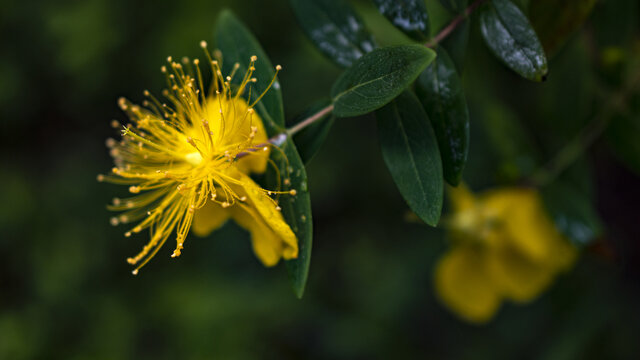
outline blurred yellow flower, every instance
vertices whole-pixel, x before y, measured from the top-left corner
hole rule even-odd
[[[548,287],[558,273],[569,268],[573,264],[577,251],[558,231],[546,213],[537,190],[522,188],[505,188],[489,191],[476,198],[468,189],[462,185],[450,191],[453,213],[446,223],[452,245],[436,266],[435,275],[436,292],[441,301],[451,310],[463,319],[475,323],[487,322],[495,315],[503,299],[519,303],[531,301]]]
[[[252,180],[248,173],[265,173],[269,160],[270,144],[261,119],[253,109],[264,93],[249,105],[241,96],[251,82],[257,82],[253,75],[256,56],[252,57],[240,85],[230,85],[240,64],[235,64],[233,72],[224,78],[218,62],[212,59],[206,48],[206,42],[201,42],[213,74],[210,87],[205,88],[198,60],[183,59],[181,63],[168,59],[169,71],[164,65],[161,70],[166,75],[170,90],[166,90],[162,93],[172,106],[160,102],[146,90],[143,108],[121,98],[118,103],[132,121],[124,127],[120,143],[111,138],[107,142],[116,166],[112,170],[112,175],[99,175],[97,179],[130,186],[128,191],[138,195],[125,199],[114,199],[111,210],[125,212],[111,219],[112,225],[140,221],[125,234],[125,237],[149,228],[150,240],[137,255],[128,259],[129,264],[136,265],[134,274],[154,256],[175,229],[176,233],[176,247],[171,257],[179,256],[190,228],[198,235],[207,235],[231,218],[250,232],[254,251],[265,266],[274,266],[281,258],[290,259],[298,257],[297,238],[284,220],[277,202],[270,195],[296,195],[295,191],[271,191],[263,189]]]

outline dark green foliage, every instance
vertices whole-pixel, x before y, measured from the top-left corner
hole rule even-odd
[[[331,89],[331,96],[335,107],[334,114],[338,117],[346,117],[362,115],[380,108],[397,96],[409,86],[435,57],[435,52],[420,45],[402,45],[379,48],[364,56],[342,74]]]
[[[441,5],[445,7],[448,10],[453,13],[459,13],[466,8],[468,1],[469,0],[440,0]]]
[[[305,164],[309,162],[321,147],[330,131],[332,125],[334,121],[334,117],[329,113],[321,119],[308,126],[293,136],[293,140],[297,148],[301,158]],[[322,101],[311,107],[300,116],[299,115],[298,120],[293,122],[292,126],[295,126],[296,123],[305,119],[313,115],[330,104],[330,101],[326,100],[327,101]]]
[[[283,151],[272,150],[271,159],[278,169],[270,168],[267,174],[267,181],[270,189],[296,190],[296,196],[284,196],[279,203],[283,216],[298,238],[299,258],[287,262],[287,266],[294,291],[300,299],[303,295],[308,273],[311,254],[312,232],[312,221],[310,200],[305,167],[291,139],[285,137],[284,143],[278,145]],[[241,60],[248,59],[253,55],[258,56],[255,73],[258,80],[252,93],[252,99],[258,96],[266,89],[274,75],[274,70],[268,58],[249,30],[229,11],[223,11],[218,19],[216,35],[218,47],[223,53],[226,60],[223,64],[223,70],[229,74],[236,62],[241,64],[239,70],[243,74],[247,69]],[[267,132],[271,137],[284,131],[284,120],[282,100],[279,86],[272,86],[256,107],[264,122]],[[290,185],[284,183],[285,179],[289,179]]]
[[[255,65],[256,69],[254,75],[259,81],[254,84],[251,94],[253,100],[257,99],[268,87],[275,74],[274,68],[266,54],[258,42],[248,29],[228,9],[221,12],[216,25],[216,45],[222,52],[224,57],[222,69],[225,74],[230,74],[236,62],[240,65],[237,72],[241,75],[245,73],[251,57],[255,55],[258,59]],[[263,121],[269,136],[273,136],[280,132],[284,129],[284,114],[281,91],[277,81],[255,107]],[[235,76],[233,80],[238,83],[242,80],[240,76]]]
[[[456,67],[459,74],[462,74],[469,40],[469,36],[471,25],[471,21],[469,17],[468,19],[462,21],[454,31],[446,38],[441,42],[441,46],[446,49]]]
[[[456,186],[460,182],[463,169],[467,159],[469,144],[469,114],[461,82],[454,65],[444,48],[438,46],[437,57],[425,71],[420,75],[416,84],[416,92],[425,109],[434,128],[442,158],[444,178],[449,184]]]
[[[597,0],[567,0],[563,1],[549,0],[535,0],[530,3],[529,12],[532,24],[547,54],[551,56],[564,44],[575,31],[581,27],[591,13]]]
[[[546,78],[548,71],[546,56],[538,38],[525,15],[521,12],[519,8],[508,0],[492,0],[481,10],[480,17],[481,32],[486,43],[493,53],[507,66],[522,76],[533,81],[542,81]]]
[[[289,0],[301,27],[318,48],[322,52],[337,64],[343,67],[348,67],[364,54],[373,50],[376,45],[361,19],[346,0]]]
[[[278,173],[272,171],[267,174],[268,182],[273,187],[278,180],[278,174],[281,182],[288,178],[292,184],[281,187],[285,190],[295,189],[297,194],[282,196],[279,202],[284,219],[294,232],[298,240],[299,253],[297,259],[286,261],[286,265],[294,292],[298,298],[302,298],[305,288],[308,276],[311,257],[313,230],[311,205],[305,166],[297,151],[296,147],[291,139],[287,139],[280,147],[283,152],[273,151],[271,158],[278,167]]]
[[[546,206],[558,230],[562,233],[577,246],[586,246],[598,238],[602,232],[602,224],[591,203],[587,195],[579,191],[574,186],[558,181],[542,189],[542,195]]]
[[[429,37],[430,28],[428,15],[424,0],[373,0],[379,11],[395,26],[409,36],[418,41],[426,41]]]
[[[436,226],[439,220],[443,201],[443,185],[442,166],[436,137],[428,117],[417,98],[411,92],[405,91],[393,101],[376,112],[379,140],[385,162],[400,192],[410,207],[423,221],[432,226]]]

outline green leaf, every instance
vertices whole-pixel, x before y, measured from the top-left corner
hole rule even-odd
[[[551,0],[537,0],[530,3],[529,11],[532,24],[538,35],[545,50],[550,56],[558,50],[576,30],[580,28],[590,14],[597,0],[567,0],[563,1]]]
[[[329,113],[297,133],[293,135],[293,139],[302,160],[306,164],[310,161],[320,148],[324,142],[330,130],[334,120],[334,117]],[[312,106],[294,121],[294,125],[316,113],[330,104],[330,101],[326,100],[327,101],[322,101]]]
[[[268,87],[275,74],[274,67],[256,39],[241,21],[236,18],[230,10],[223,10],[218,19],[216,29],[216,42],[223,55],[223,64],[222,69],[225,76],[233,70],[234,64],[238,63],[239,67],[232,81],[234,83],[240,83],[250,61],[252,55],[259,57],[255,65],[254,77],[258,80],[252,87],[250,101],[255,101]],[[279,83],[277,80],[255,107],[262,119],[269,136],[274,136],[284,130],[284,115],[282,97]]]
[[[470,30],[470,19],[468,18],[460,23],[454,31],[441,42],[442,47],[446,49],[456,67],[459,74],[462,74],[464,65]]]
[[[294,291],[299,299],[303,295],[309,269],[312,239],[312,221],[310,199],[307,187],[307,179],[304,165],[291,139],[286,138],[279,146],[283,151],[272,151],[271,159],[279,170],[270,169],[266,175],[268,189],[281,189],[285,191],[296,189],[296,196],[282,196],[279,202],[285,221],[290,225],[298,240],[299,252],[298,258],[286,262],[289,275]],[[247,29],[230,11],[226,10],[221,13],[217,23],[216,32],[217,45],[224,55],[223,70],[226,74],[230,72],[236,62],[240,64],[239,73],[245,73],[251,56],[255,55],[259,58],[255,65],[256,69],[254,73],[258,80],[251,92],[253,100],[264,92],[275,75],[274,68],[257,41]],[[256,109],[262,118],[266,129],[271,137],[284,131],[284,118],[282,100],[279,84],[277,80],[257,105]],[[238,82],[242,79],[237,76],[233,79]],[[289,186],[285,180],[289,180]]]
[[[522,119],[507,106],[501,102],[494,99],[492,103],[485,104],[482,119],[482,128],[488,140],[494,161],[497,165],[497,178],[503,182],[512,182],[532,174],[538,167],[540,163],[538,151],[531,133],[523,125]]]
[[[295,234],[298,240],[299,251],[298,258],[286,261],[286,266],[291,284],[294,292],[298,298],[302,298],[308,276],[312,246],[312,218],[310,196],[308,190],[306,170],[294,144],[290,138],[286,138],[279,146],[281,151],[275,150],[271,152],[271,159],[277,167],[277,171],[271,167],[265,176],[268,189],[282,189],[283,191],[296,190],[296,195],[281,195],[278,203],[281,208],[282,215]]]
[[[415,40],[420,41],[425,41],[429,39],[429,19],[424,0],[373,0],[378,9],[393,25]]]
[[[483,37],[490,50],[506,65],[521,76],[533,81],[542,81],[546,78],[548,71],[546,55],[535,32],[526,17],[517,6],[507,0],[492,0],[485,6],[480,14],[480,24]]]
[[[454,186],[458,185],[461,179],[463,169],[467,159],[469,142],[469,117],[467,105],[461,82],[454,65],[444,48],[438,46],[437,57],[434,61],[419,77],[416,84],[416,91],[432,123],[438,141],[443,167],[444,177],[447,182]]]
[[[451,12],[457,14],[461,13],[466,7],[468,2],[468,0],[440,0],[441,5]]]
[[[576,246],[583,246],[589,244],[602,234],[602,223],[587,196],[577,191],[575,187],[561,182],[555,182],[542,189],[542,194],[543,200],[558,230],[573,242]]]
[[[405,91],[393,101],[376,112],[380,144],[385,162],[399,190],[411,209],[425,222],[432,226],[436,226],[439,220],[442,208],[443,198],[443,179],[442,166],[436,138],[426,113],[417,98],[410,91]]]
[[[301,27],[319,50],[340,66],[349,67],[364,54],[373,50],[376,46],[371,35],[358,15],[345,0],[289,0]]]
[[[405,90],[434,59],[436,55],[434,51],[421,45],[400,45],[376,49],[356,61],[353,66],[345,71],[338,79],[331,89],[331,96],[335,107],[334,115],[338,117],[346,117],[362,115],[375,110],[385,105]]]

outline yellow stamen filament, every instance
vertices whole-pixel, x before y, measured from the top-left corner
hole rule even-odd
[[[257,57],[252,55],[242,78],[238,73],[242,66],[238,63],[234,64],[231,72],[225,78],[220,67],[222,55],[217,51],[210,53],[203,40],[200,44],[205,53],[207,65],[211,67],[210,86],[206,92],[199,59],[182,58],[178,63],[168,56],[166,65],[161,67],[161,72],[166,75],[167,87],[162,93],[167,102],[161,101],[145,89],[143,106],[136,105],[123,98],[118,100],[119,107],[130,117],[131,124],[122,125],[116,120],[112,121],[112,126],[123,129],[121,142],[110,138],[106,142],[115,163],[110,175],[98,175],[97,180],[126,185],[133,196],[122,199],[116,197],[107,209],[123,213],[109,220],[112,225],[138,222],[125,233],[125,238],[149,229],[150,240],[137,255],[126,260],[135,266],[134,275],[155,255],[175,230],[176,247],[171,256],[180,256],[195,213],[210,200],[225,208],[240,205],[246,207],[248,198],[234,191],[234,186],[242,186],[242,182],[230,174],[230,169],[249,156],[267,157],[270,149],[282,152],[280,148],[264,141],[257,141],[258,127],[254,124],[255,106],[276,82],[281,66],[276,66],[274,77],[264,91],[249,104],[243,98],[251,99],[252,85],[258,81],[254,76]],[[272,160],[266,158],[277,174],[277,190],[261,190],[268,195],[297,195],[296,189],[280,190],[281,175]],[[284,185],[290,186],[289,174],[285,175]],[[270,199],[276,209],[280,210],[276,199]]]

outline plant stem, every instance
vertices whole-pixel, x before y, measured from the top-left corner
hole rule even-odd
[[[326,107],[302,121],[290,128],[286,130],[288,136],[292,136],[301,130],[333,111],[335,105],[331,104]]]
[[[455,30],[459,24],[463,21],[475,10],[482,4],[489,0],[477,0],[467,7],[461,14],[456,17],[445,27],[435,36],[429,41],[424,45],[429,48],[433,47],[443,40]]]
[[[278,146],[282,144],[287,137],[290,137],[308,126],[321,119],[326,115],[332,112],[334,108],[334,104],[331,104],[293,126],[284,132],[269,139],[269,143]],[[427,47],[433,47],[450,35],[457,27],[463,21],[476,9],[483,3],[489,0],[476,0],[464,10],[461,14],[456,17],[445,27],[428,42],[424,45]],[[261,144],[256,147],[259,148],[268,144]],[[237,156],[242,156],[245,154],[242,153]]]

